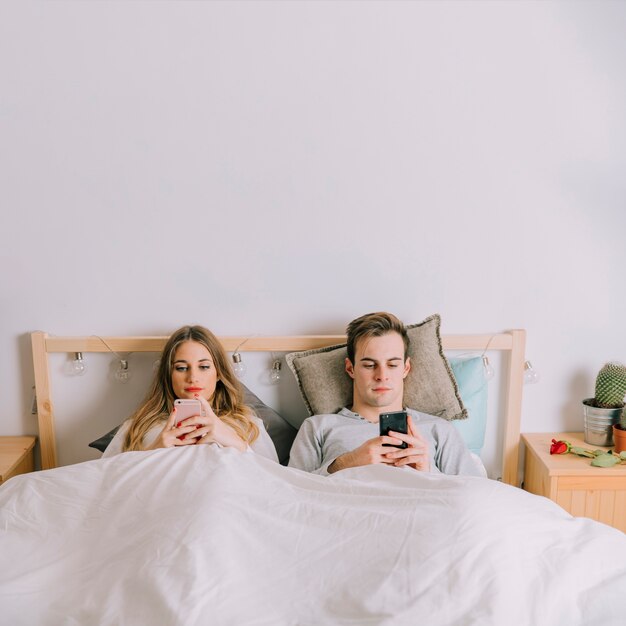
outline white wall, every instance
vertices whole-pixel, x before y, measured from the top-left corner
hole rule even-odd
[[[373,310],[390,309],[410,324],[436,311],[442,315],[444,332],[487,332],[522,326],[528,330],[527,355],[542,374],[542,384],[526,389],[522,431],[581,430],[580,400],[592,394],[594,374],[606,359],[626,359],[625,233],[626,183],[626,4],[615,2],[37,2],[0,3],[0,171],[1,235],[0,434],[36,433],[36,418],[30,414],[33,379],[29,332],[40,328],[52,334],[165,334],[184,323],[201,322],[220,334],[339,333],[354,316]],[[93,375],[65,394],[78,399],[99,392],[102,406],[115,406],[123,392],[99,384]]]

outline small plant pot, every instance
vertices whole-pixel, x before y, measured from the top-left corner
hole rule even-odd
[[[616,453],[619,453],[626,450],[626,430],[620,425],[618,424],[613,426],[614,449]]]
[[[601,408],[595,407],[593,398],[583,399],[584,425],[584,441],[589,444],[597,446],[613,446],[613,426],[619,423],[622,411],[622,408]]]

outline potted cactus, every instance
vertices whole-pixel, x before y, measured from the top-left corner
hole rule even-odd
[[[605,364],[601,369],[596,378],[594,397],[583,400],[584,420],[584,438],[587,443],[600,446],[613,446],[614,427],[620,420],[624,406],[624,399],[626,395],[626,365],[619,363],[611,362]]]

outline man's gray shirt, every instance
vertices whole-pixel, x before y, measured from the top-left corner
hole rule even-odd
[[[359,447],[368,440],[379,436],[379,424],[370,422],[346,408],[335,414],[325,414],[315,415],[306,419],[300,428],[291,448],[289,466],[309,472],[328,476],[328,467],[338,457]],[[409,409],[406,411],[412,418],[413,422],[428,445],[431,463],[431,472],[440,472],[446,474],[483,476],[478,465],[471,455],[461,436],[453,425],[444,419]]]

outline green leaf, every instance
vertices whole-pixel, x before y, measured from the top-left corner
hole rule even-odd
[[[593,452],[590,451],[580,447],[571,447],[570,452],[580,456],[591,458],[595,457],[594,456]]]
[[[621,451],[619,455],[619,456],[622,460],[626,460],[626,451]]]
[[[593,459],[591,462],[591,466],[602,467],[611,467],[620,462],[617,456],[610,454],[601,454]]]

